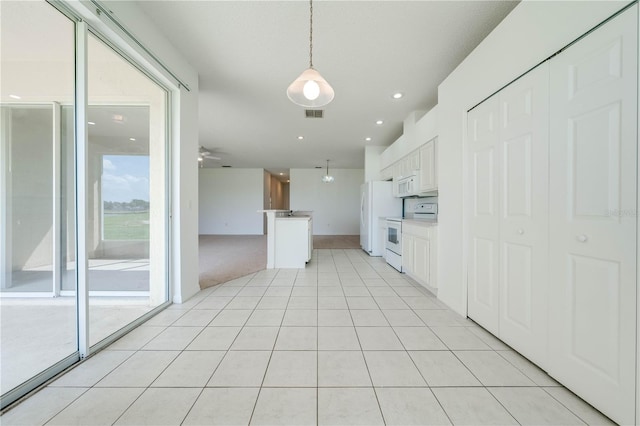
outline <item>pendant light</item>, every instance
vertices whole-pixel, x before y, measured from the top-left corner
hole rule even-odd
[[[331,102],[334,97],[334,90],[324,78],[313,67],[313,59],[312,55],[313,41],[313,0],[310,0],[310,21],[309,52],[309,68],[302,73],[287,89],[287,97],[294,103],[301,106],[311,108],[321,107]]]
[[[322,182],[325,183],[333,183],[334,181],[334,177],[330,175],[329,174],[328,165],[329,167],[329,160],[325,160],[327,161],[326,175],[322,177]]]

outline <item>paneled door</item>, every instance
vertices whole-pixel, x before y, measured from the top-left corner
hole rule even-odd
[[[500,274],[500,333],[499,337],[541,367],[546,364],[547,334],[548,228],[548,181],[549,63],[546,62],[504,89],[499,93],[500,111],[500,127],[499,132],[501,167]]]
[[[620,424],[633,424],[635,413],[636,303],[637,128],[637,4],[573,45],[552,60],[550,79],[551,96],[550,149],[550,233],[553,242],[550,246],[549,349],[549,372],[564,384]]]
[[[467,145],[469,176],[468,204],[470,213],[468,225],[469,229],[467,242],[468,258],[468,316],[494,334],[499,336],[499,233],[500,213],[499,168],[500,158],[498,152],[499,148],[498,97],[494,96],[469,112],[467,119],[468,132]]]

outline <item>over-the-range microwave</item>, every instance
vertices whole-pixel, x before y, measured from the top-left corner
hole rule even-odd
[[[419,194],[419,174],[412,174],[405,177],[398,178],[394,178],[393,183],[394,195],[397,197],[407,197],[417,195]]]

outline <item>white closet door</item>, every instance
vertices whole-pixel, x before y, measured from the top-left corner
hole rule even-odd
[[[550,186],[550,282],[549,372],[564,384],[618,423],[633,424],[635,420],[636,291],[637,95],[637,4],[567,49],[551,61]]]
[[[544,366],[546,362],[547,338],[548,231],[548,178],[549,66],[548,62],[541,65],[500,92],[500,140],[502,185],[501,193],[500,253],[500,338],[540,366]]]
[[[469,175],[468,207],[471,213],[469,217],[468,262],[468,316],[494,334],[499,334],[499,226],[500,219],[499,208],[499,166],[500,160],[498,138],[498,97],[494,96],[468,113],[468,133],[467,144]]]

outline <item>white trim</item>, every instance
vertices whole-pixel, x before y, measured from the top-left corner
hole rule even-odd
[[[155,55],[145,46],[114,16],[114,12],[106,6],[106,2],[95,0],[89,0],[95,6],[96,16],[122,39],[139,55],[147,61],[151,62],[153,68],[162,73],[165,78],[172,79],[176,87],[183,87],[188,91],[190,91],[189,85],[185,83],[177,76]],[[82,0],[83,2],[87,2],[87,0]]]
[[[76,47],[75,116],[75,148],[76,189],[75,193],[76,201],[76,270],[78,342],[78,348],[81,360],[90,354],[89,325],[88,270],[86,230],[88,201],[87,196],[87,187],[88,172],[87,168],[88,154],[88,119],[87,115],[88,105],[88,68],[87,64],[88,54],[88,24],[84,21],[76,23]]]
[[[461,220],[462,234],[462,255],[463,259],[462,266],[462,276],[464,284],[461,289],[461,304],[459,313],[466,317],[468,316],[468,278],[469,240],[468,231],[469,233],[469,211],[470,207],[468,201],[470,189],[468,185],[469,174],[468,167],[469,167],[467,155],[468,143],[468,111],[464,110],[461,114],[462,142],[461,156],[462,168],[462,191],[461,196],[462,216]]]
[[[0,204],[0,272],[0,289],[11,288],[12,276],[12,223],[11,198],[12,189],[11,178],[12,174],[11,169],[11,109],[5,107],[0,113],[0,177],[0,199],[3,201]]]
[[[174,73],[164,66],[162,62],[139,42],[120,22],[112,13],[102,12],[110,9],[105,6],[105,2],[97,3],[92,0],[48,0],[51,4],[58,8],[74,15],[87,25],[88,30],[133,65],[148,75],[158,83],[165,88],[178,89],[182,87],[189,91],[188,86],[175,77]]]
[[[61,219],[61,204],[62,200],[61,193],[62,174],[61,165],[61,105],[56,102],[52,102],[52,180],[52,263],[52,283],[54,295],[59,295],[61,289],[62,273],[62,266]]]
[[[109,291],[97,290],[93,291],[89,290],[89,297],[149,297],[150,294],[149,291]],[[64,297],[75,296],[76,292],[72,290],[61,290],[60,296]]]
[[[640,164],[640,148],[637,153],[638,154],[637,167],[637,187],[636,210],[636,253],[637,257],[636,270],[636,338],[636,361],[635,365],[636,371],[636,386],[635,390],[636,396],[636,407],[635,424],[640,424],[640,276],[639,272],[640,258],[640,174],[638,171]],[[640,136],[640,128],[637,123],[640,123],[640,56],[638,54],[636,66],[638,81],[637,113],[638,117],[636,124],[636,130],[637,134],[636,141]],[[640,46],[640,7],[636,6],[637,22],[636,30],[638,39],[638,46]]]
[[[47,298],[52,298],[56,295],[52,292],[43,292],[37,291],[39,292],[4,292],[0,293],[0,299],[5,298],[42,298],[46,297]],[[75,296],[75,291],[74,294]]]

